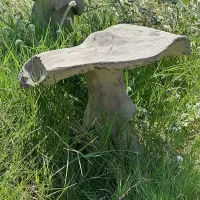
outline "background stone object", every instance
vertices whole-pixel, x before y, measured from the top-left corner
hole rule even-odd
[[[62,20],[65,12],[71,0],[34,0],[34,6],[32,10],[32,16],[35,20],[43,25],[47,25],[48,24],[50,19],[51,19],[53,25],[56,26],[61,23]],[[83,13],[85,7],[84,4],[83,0],[75,0],[76,4],[76,6],[71,8],[68,13],[67,17],[73,18],[74,15],[79,15]],[[65,24],[67,24],[67,19],[66,17],[64,25]]]
[[[124,82],[123,71],[125,69],[131,69],[158,61],[165,56],[177,56],[190,53],[190,41],[184,36],[177,35],[162,31],[146,27],[127,24],[120,24],[108,28],[103,31],[96,32],[89,35],[81,45],[74,47],[50,51],[39,54],[31,58],[23,67],[19,75],[19,81],[22,87],[28,88],[30,87],[39,85],[48,86],[52,85],[63,79],[70,77],[76,74],[85,74],[89,95],[88,104],[85,111],[83,122],[86,127],[88,127],[95,121],[100,122],[105,116],[113,120],[115,125],[121,124],[127,126],[126,124],[132,119],[136,111],[136,107],[127,94]]]

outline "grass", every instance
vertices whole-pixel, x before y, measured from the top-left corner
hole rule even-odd
[[[76,18],[69,28],[61,31],[58,36],[51,28],[51,23],[44,30],[35,23],[35,31],[30,31],[29,25],[34,23],[29,16],[31,6],[27,0],[24,4],[15,3],[12,7],[9,1],[2,1],[3,9],[0,13],[0,199],[5,200],[37,199],[76,200],[82,199],[93,200],[107,199],[112,200],[172,200],[176,199],[185,200],[200,200],[200,181],[199,154],[200,141],[199,132],[200,124],[199,120],[200,114],[200,74],[199,69],[200,57],[197,49],[200,45],[199,32],[198,4],[194,1],[180,3],[176,5],[166,4],[158,4],[155,0],[148,4],[142,1],[139,6],[156,12],[156,16],[145,12],[141,13],[138,4],[121,4],[117,1],[90,2],[82,16]],[[87,91],[86,84],[82,75],[64,80],[49,88],[34,88],[30,90],[24,90],[20,88],[17,77],[22,66],[29,58],[37,53],[58,48],[69,47],[80,44],[92,32],[101,30],[120,22],[140,24],[188,36],[191,41],[192,51],[191,55],[177,58],[166,58],[152,65],[125,71],[125,81],[129,95],[138,107],[138,111],[131,124],[133,132],[138,137],[144,153],[141,155],[124,146],[117,149],[112,145],[111,130],[111,124],[105,122],[99,129],[89,130],[84,132],[81,124],[82,116],[87,103]],[[183,161],[178,160],[177,156],[181,156]]]

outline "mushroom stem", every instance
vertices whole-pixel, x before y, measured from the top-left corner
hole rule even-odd
[[[114,122],[114,130],[118,130],[118,124],[124,125],[131,120],[134,115],[136,111],[136,106],[133,104],[126,91],[126,88],[124,82],[123,69],[116,69],[112,70],[102,69],[100,70],[96,69],[85,73],[85,76],[88,88],[89,98],[88,103],[84,115],[83,123],[87,127],[91,126],[95,121],[95,125],[103,120],[108,119]]]

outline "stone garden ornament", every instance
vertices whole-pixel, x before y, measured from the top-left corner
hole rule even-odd
[[[73,18],[74,15],[79,15],[83,13],[85,6],[83,0],[73,0],[75,1],[69,0],[33,0],[34,2],[34,6],[32,10],[32,15],[38,22],[43,24],[44,25],[48,24],[48,23],[51,18],[51,21],[54,26],[59,25],[67,24],[67,19],[68,17]]]
[[[123,69],[133,69],[140,66],[149,64],[158,61],[165,56],[178,56],[184,54],[188,54],[190,51],[190,42],[185,36],[177,35],[162,31],[146,27],[127,24],[120,24],[107,28],[107,29],[90,34],[81,45],[74,47],[55,50],[41,53],[31,58],[23,67],[19,75],[19,81],[22,87],[26,88],[35,87],[39,85],[48,86],[52,85],[62,80],[77,74],[84,74],[88,89],[89,97],[87,106],[84,113],[83,123],[85,127],[90,127],[94,121],[101,122],[102,118],[106,116],[114,122],[114,125],[117,129],[119,118],[125,128],[136,112],[136,107],[128,96],[124,82]]]

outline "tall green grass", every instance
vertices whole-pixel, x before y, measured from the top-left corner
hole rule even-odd
[[[136,5],[134,12],[128,12],[130,7],[125,7],[128,11],[123,11],[121,5],[112,1],[103,1],[101,8],[99,3],[91,2],[82,16],[76,18],[67,29],[63,29],[59,35],[51,29],[51,23],[42,28],[36,25],[34,33],[30,31],[29,25],[34,23],[29,15],[32,6],[25,2],[22,7],[18,2],[13,5],[3,2],[4,9],[1,14],[0,27],[0,199],[5,200],[37,199],[76,200],[82,199],[95,200],[105,199],[120,200],[146,199],[151,200],[170,200],[179,199],[196,200],[200,199],[200,180],[199,155],[200,139],[199,135],[200,99],[199,94],[200,90],[199,53],[197,49],[200,43],[198,30],[194,29],[198,24],[195,19],[196,15],[193,11],[198,9],[193,1],[190,5],[184,4],[186,10],[182,10],[183,5],[167,5],[168,13],[164,13],[161,5],[156,2],[151,4],[152,9],[158,6],[156,11],[162,14],[163,18],[161,25],[157,25],[148,23],[148,16],[141,16]],[[84,131],[81,124],[82,116],[87,103],[87,87],[82,75],[77,76],[64,80],[49,88],[34,88],[30,90],[21,89],[17,79],[18,74],[22,66],[29,58],[37,53],[58,48],[69,47],[80,44],[92,32],[104,29],[119,22],[134,22],[129,19],[140,19],[137,23],[145,23],[156,28],[165,29],[167,16],[173,13],[170,9],[179,11],[179,21],[186,23],[178,24],[171,21],[169,28],[171,32],[186,34],[191,39],[192,51],[191,55],[177,58],[166,58],[152,65],[125,71],[125,78],[128,94],[138,107],[138,111],[131,124],[133,134],[138,136],[142,149],[142,155],[123,145],[117,149],[112,143],[111,124],[107,122],[97,129]],[[195,21],[185,22],[188,16],[192,16]]]

